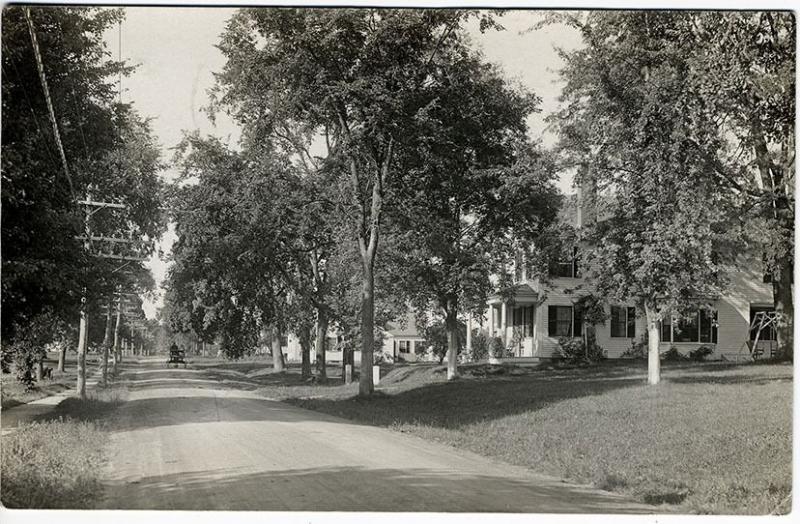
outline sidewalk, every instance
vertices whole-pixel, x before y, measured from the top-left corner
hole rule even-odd
[[[60,393],[39,399],[23,404],[0,410],[0,435],[11,432],[19,426],[31,422],[55,409],[55,407],[68,398],[77,395],[77,385],[70,390],[66,390]],[[86,387],[87,391],[97,386],[99,382],[101,374],[101,370],[98,366],[92,373],[87,376]]]

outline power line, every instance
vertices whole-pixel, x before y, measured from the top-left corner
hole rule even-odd
[[[74,200],[75,196],[74,188],[69,171],[66,157],[60,135],[46,78],[43,64],[34,27],[29,8],[25,6],[24,11],[30,35],[38,71],[48,110],[56,142],[60,155],[64,171]]]

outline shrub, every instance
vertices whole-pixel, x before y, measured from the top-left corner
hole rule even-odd
[[[480,331],[479,331],[472,337],[472,353],[470,356],[473,361],[485,359],[488,357],[491,340],[488,335]]]
[[[646,336],[637,341],[631,339],[631,347],[622,353],[621,356],[623,358],[640,359],[646,359],[648,355],[648,345],[647,341]]]
[[[589,345],[587,354],[586,346],[583,340],[574,338],[561,337],[558,341],[558,354],[559,358],[569,363],[597,362],[606,358],[605,352],[602,347],[594,343]]]
[[[490,352],[490,356],[497,358],[504,358],[507,354],[507,349],[501,337],[497,336],[492,337],[490,344],[491,351]]]
[[[703,361],[714,352],[714,348],[709,345],[703,345],[689,352],[688,358],[693,361],[699,362]]]
[[[671,346],[668,351],[661,353],[661,360],[666,361],[685,361],[689,358],[687,356],[679,352],[675,346]]]

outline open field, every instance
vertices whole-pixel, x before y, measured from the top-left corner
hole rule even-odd
[[[485,366],[464,367],[468,375],[454,383],[446,383],[442,368],[433,366],[406,366],[388,370],[375,399],[356,399],[357,385],[342,386],[335,377],[326,384],[307,383],[299,379],[297,368],[279,376],[253,369],[240,374],[259,384],[258,394],[350,419],[405,432],[553,475],[623,493],[650,504],[668,504],[682,512],[747,514],[784,513],[790,509],[791,469],[791,405],[793,382],[792,365],[664,364],[663,383],[656,387],[644,386],[646,370],[642,362],[610,362],[595,368],[557,369],[507,369],[501,374],[485,375]],[[224,369],[235,372],[236,363]]]

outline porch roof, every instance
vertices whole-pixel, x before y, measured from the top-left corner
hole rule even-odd
[[[505,297],[500,294],[494,294],[489,297],[488,304],[493,305],[502,304],[504,301],[508,304],[536,304],[539,300],[539,294],[528,283],[520,283],[511,287]]]

